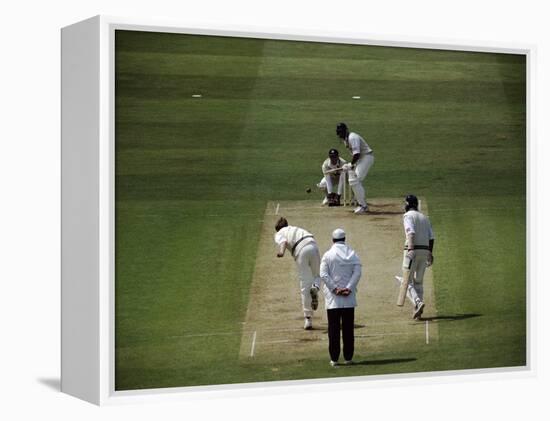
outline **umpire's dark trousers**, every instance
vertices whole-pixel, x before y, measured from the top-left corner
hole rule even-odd
[[[351,361],[354,353],[354,307],[349,308],[337,308],[327,310],[329,347],[329,353],[332,361],[338,361],[340,354],[340,330],[342,330],[343,348],[343,356],[346,361]]]

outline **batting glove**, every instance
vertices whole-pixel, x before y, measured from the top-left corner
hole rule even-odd
[[[430,252],[427,258],[426,266],[429,267],[433,265],[434,259],[432,252],[431,254]]]

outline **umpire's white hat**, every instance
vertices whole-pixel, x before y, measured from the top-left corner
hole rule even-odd
[[[340,240],[345,240],[346,234],[344,230],[340,228],[335,229],[332,234],[332,239],[335,240],[342,241]]]

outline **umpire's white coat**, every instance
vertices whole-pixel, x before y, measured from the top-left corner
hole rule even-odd
[[[325,308],[327,309],[355,307],[357,305],[356,300],[356,287],[362,274],[362,266],[360,260],[355,251],[343,242],[337,242],[324,254],[321,260],[320,271],[323,292],[325,296]],[[337,295],[332,292],[335,288],[349,288],[352,292],[347,296]]]

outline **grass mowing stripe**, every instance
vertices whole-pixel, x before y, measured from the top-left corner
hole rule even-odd
[[[152,69],[156,74],[175,75],[206,76],[239,77],[252,75],[264,78],[274,77],[309,78],[318,79],[330,75],[334,81],[341,79],[395,80],[431,80],[436,82],[448,80],[477,81],[493,81],[497,76],[505,82],[525,80],[525,74],[521,72],[522,64],[516,65],[519,71],[502,73],[500,64],[495,62],[476,62],[468,61],[460,62],[430,61],[425,63],[417,59],[409,60],[394,58],[384,61],[368,58],[368,54],[361,60],[338,58],[330,62],[323,58],[286,57],[282,56],[275,57],[264,54],[270,44],[265,44],[262,53],[262,64],[258,69],[254,68],[258,57],[229,55],[221,56],[203,54],[197,55],[176,55],[160,53],[136,53],[122,52],[118,54],[116,65],[121,73],[139,72],[143,69]]]
[[[249,38],[219,37],[195,35],[126,31],[118,30],[116,33],[117,51],[144,53],[163,53],[183,55],[205,54],[226,56],[230,53],[233,56],[255,57],[259,52],[272,56],[321,58],[325,59],[346,57],[357,60],[364,60],[366,50],[369,58],[385,61],[393,57],[403,59],[422,61],[435,61],[493,63],[497,61],[501,67],[526,63],[523,55],[505,54],[496,55],[488,53],[418,48],[404,48],[309,42],[272,40]],[[269,48],[264,47],[269,44]]]
[[[263,78],[262,83],[256,90],[251,91],[258,79],[255,75],[248,77],[237,76],[231,77],[226,76],[210,77],[193,75],[189,76],[140,73],[122,73],[117,80],[117,87],[120,97],[146,99],[154,97],[169,100],[191,99],[192,95],[201,94],[201,101],[216,99],[254,99],[259,100],[265,98],[277,99],[318,100],[334,100],[351,99],[353,94],[363,93],[362,101],[426,101],[442,103],[451,101],[461,103],[474,101],[491,104],[521,102],[525,102],[525,81],[507,82],[461,81],[447,80],[438,82],[428,81],[352,79],[341,79],[337,86],[328,78],[309,78],[305,80],[297,78],[277,77]],[[149,83],[147,89],[137,89],[145,82]],[[506,96],[501,96],[504,89]]]

